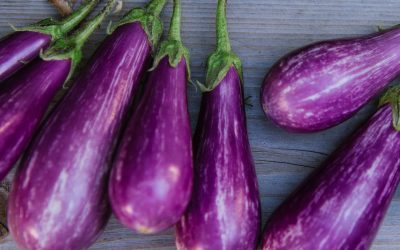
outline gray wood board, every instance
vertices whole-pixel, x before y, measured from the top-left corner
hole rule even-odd
[[[233,47],[244,63],[245,95],[250,97],[254,107],[247,106],[247,119],[250,139],[257,170],[262,202],[263,224],[271,213],[293,189],[361,124],[375,111],[375,104],[371,103],[350,120],[337,127],[319,133],[303,135],[286,133],[265,119],[259,104],[259,89],[266,71],[278,58],[295,48],[318,40],[367,34],[376,31],[378,24],[387,27],[400,23],[400,1],[395,0],[243,0],[230,0],[228,11],[229,29]],[[191,53],[191,64],[193,79],[202,81],[204,77],[205,60],[214,47],[215,42],[214,23],[215,7],[216,1],[204,0],[183,0],[183,40]],[[92,249],[174,249],[173,229],[160,234],[148,236],[137,235],[125,228],[112,218],[107,227]],[[20,27],[48,16],[57,16],[56,11],[44,0],[2,0],[0,4],[0,36],[11,32],[10,24]],[[372,248],[386,250],[393,249],[400,249],[400,192],[397,193]],[[84,50],[85,57],[88,58],[105,35],[106,22],[91,38]],[[201,94],[190,86],[189,93],[190,111],[193,125],[195,125]],[[141,6],[147,1],[141,0],[126,0],[122,13],[134,6]],[[0,249],[17,249],[10,236],[0,245]],[[171,3],[169,3],[162,15],[166,28],[171,14]],[[121,13],[110,18],[115,20],[123,14]]]

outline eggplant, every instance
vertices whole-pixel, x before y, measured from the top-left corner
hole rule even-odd
[[[332,127],[343,122],[352,116],[370,100],[387,86],[400,72],[400,31],[398,27],[370,35],[356,38],[340,39],[319,42],[294,51],[280,59],[271,69],[265,79],[261,89],[261,103],[266,116],[281,128],[293,132],[301,132],[305,133],[319,131]]]
[[[282,249],[311,249],[320,250],[343,249],[369,249],[375,235],[393,197],[400,180],[400,159],[396,156],[400,155],[400,127],[398,121],[398,115],[396,119],[392,119],[392,110],[390,104],[384,104],[379,109],[367,122],[314,173],[273,213],[265,228],[262,245],[262,249],[275,250]],[[398,105],[400,94],[400,88],[390,90],[387,101],[393,104],[393,114],[398,114]],[[391,124],[396,121],[396,128]]]
[[[56,93],[66,80],[72,69],[72,59],[56,60],[50,60],[48,61],[38,58],[19,73],[10,78],[4,83],[0,89],[0,180],[3,180],[11,169],[27,146],[34,134],[51,101]]]
[[[87,39],[100,23],[104,15],[99,20],[95,19],[70,36],[58,39],[33,62],[16,74],[5,80],[0,86],[0,181],[4,179],[28,145],[34,135],[52,100],[56,93],[72,74],[81,60],[82,55],[81,48]]]
[[[146,34],[135,26],[120,26],[99,48],[86,68],[77,78],[68,92],[46,120],[32,142],[23,158],[14,178],[8,204],[8,222],[11,234],[19,247],[23,249],[42,249],[54,250],[71,249],[76,250],[88,248],[95,240],[107,222],[110,212],[106,190],[108,163],[116,135],[122,119],[130,100],[133,86],[139,75],[138,70],[144,66],[136,64],[144,61],[150,49]],[[107,6],[83,29],[93,31],[112,9],[116,0],[109,0]],[[127,33],[137,31],[136,36]]]
[[[260,233],[260,226],[261,212],[257,179],[247,132],[243,93],[241,60],[231,51],[228,35],[226,20],[226,0],[219,0],[217,10],[217,50],[209,57],[207,66],[206,85],[201,85],[204,92],[200,112],[194,139],[194,155],[195,171],[194,190],[190,204],[181,220],[177,225],[176,236],[176,244],[178,249],[218,249],[222,250],[237,249],[256,249]]]
[[[68,17],[60,21],[49,18],[23,28],[14,28],[15,32],[0,40],[0,82],[9,77],[39,55],[40,51],[46,49],[52,41],[58,40],[78,25],[93,9],[100,0],[91,0],[86,2],[78,9]]]
[[[187,86],[189,74],[189,54],[187,49],[183,46],[180,33],[181,5],[179,0],[174,0],[174,5],[169,34],[167,40],[162,42],[155,58],[154,66],[147,83],[142,97],[127,126],[116,154],[109,183],[109,195],[113,211],[121,223],[137,232],[149,234],[159,232],[172,226],[180,219],[189,202],[192,191],[193,173],[192,144],[190,122],[187,101]]]

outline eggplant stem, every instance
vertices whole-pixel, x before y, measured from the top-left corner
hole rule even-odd
[[[231,51],[231,47],[227,25],[227,16],[226,12],[227,4],[227,0],[218,0],[217,11],[216,23],[217,27],[216,26],[217,40],[217,50],[219,50],[229,52]]]
[[[181,4],[180,0],[173,0],[173,11],[170,23],[169,33],[166,40],[161,43],[159,48],[154,58],[154,62],[153,67],[149,70],[152,70],[156,68],[164,57],[168,57],[169,65],[175,68],[181,62],[183,57],[186,61],[186,66],[189,80],[191,76],[190,71],[189,52],[187,48],[183,46],[181,39]]]
[[[72,61],[72,66],[67,79],[65,82],[67,82],[76,68],[82,57],[82,53],[81,49],[84,44],[92,33],[98,28],[105,17],[112,11],[115,4],[117,0],[108,0],[107,5],[94,17],[88,21],[80,28],[76,31],[70,36],[61,38],[57,40],[47,49],[43,52],[41,52],[40,57],[44,60],[61,60],[68,59]]]
[[[173,8],[173,12],[171,20],[170,28],[169,30],[168,39],[173,40],[180,42],[181,42],[181,1],[179,0],[174,0]]]
[[[152,0],[146,7],[146,11],[153,14],[155,16],[159,16],[166,2],[166,0]]]
[[[63,34],[68,32],[78,25],[92,10],[97,4],[98,4],[99,0],[89,0],[91,1],[86,1],[75,11],[70,15],[64,19],[60,21],[60,29]]]
[[[83,4],[82,4],[80,8],[74,12],[69,16],[61,20],[54,20],[51,18],[44,19],[36,23],[29,25],[25,27],[16,29],[16,31],[32,31],[50,35],[53,42],[65,37],[65,34],[73,29],[92,11],[99,1],[100,0],[91,0]]]
[[[77,45],[82,46],[90,36],[100,25],[106,16],[112,11],[117,0],[108,0],[107,5],[102,9],[100,13],[87,22],[79,29],[72,35],[71,39],[75,41]]]
[[[392,123],[395,130],[400,131],[400,86],[397,85],[388,89],[379,100],[379,107],[383,106],[383,105],[387,104],[391,105],[392,111]]]

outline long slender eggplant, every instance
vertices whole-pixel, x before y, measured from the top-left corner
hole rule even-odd
[[[261,101],[265,114],[277,125],[289,131],[296,132],[313,132],[329,128],[346,120],[352,116],[373,97],[383,90],[400,72],[400,30],[398,27],[359,38],[342,39],[319,42],[297,50],[285,56],[275,64],[265,78],[261,91]]]
[[[133,81],[131,77],[136,75],[131,67],[137,57],[128,53],[136,54],[136,50],[131,48],[127,51],[121,52],[127,48],[114,47],[111,36],[97,51],[88,67],[80,74],[70,90],[47,119],[30,146],[16,173],[9,199],[8,221],[11,234],[18,245],[23,249],[37,249],[50,250],[69,249],[73,250],[86,249],[96,238],[106,223],[109,216],[109,206],[107,201],[105,185],[108,171],[107,163],[120,120],[129,101]],[[110,0],[101,12],[82,29],[93,31],[112,9],[116,0]],[[79,41],[86,40],[84,36],[77,35]],[[127,57],[120,58],[120,54]],[[117,53],[115,58],[112,53]]]
[[[78,32],[68,37],[58,39],[38,58],[26,67],[19,73],[7,79],[0,88],[0,180],[3,180],[22,153],[26,149],[49,105],[56,93],[67,79],[73,73],[75,66],[81,61],[81,49],[86,40],[99,24],[101,20],[94,20]]]
[[[200,113],[194,140],[195,164],[195,172],[194,191],[191,202],[181,221],[177,225],[177,235],[176,244],[179,249],[229,250],[240,249],[256,249],[260,231],[260,224],[261,214],[258,187],[254,164],[248,139],[244,105],[242,78],[242,72],[240,60],[231,50],[228,36],[226,20],[226,0],[219,0],[217,10],[217,49],[208,60],[208,67],[206,79],[206,85],[201,88],[206,91],[203,95]]]
[[[23,67],[28,62],[37,57],[41,51],[48,47],[51,41],[56,41],[77,26],[92,10],[100,0],[89,0],[68,17],[60,21],[49,18],[23,28],[15,29],[15,32],[0,40],[0,83],[4,80]]]
[[[339,149],[282,204],[271,217],[265,228],[262,249],[268,250],[305,249],[325,250],[338,249],[368,249],[371,244],[393,196],[400,181],[400,136],[398,120],[398,106],[400,98],[400,88],[388,91],[387,101],[393,103],[394,111],[389,104],[384,104],[367,123],[363,126]],[[396,123],[396,129],[392,125],[392,121]],[[392,113],[396,116],[396,120],[392,118]]]
[[[182,45],[180,33],[180,20],[181,12],[179,0],[174,0],[174,7],[168,39],[162,43],[155,59],[154,70],[150,76],[142,98],[129,123],[116,156],[109,184],[109,195],[113,210],[119,220],[128,227],[141,233],[155,233],[171,227],[180,219],[189,202],[192,191],[193,169],[191,132],[187,101],[187,86],[189,74],[189,54],[187,49]]]

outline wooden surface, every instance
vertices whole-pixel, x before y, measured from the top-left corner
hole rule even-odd
[[[318,40],[339,37],[366,34],[377,30],[376,26],[380,25],[388,27],[400,21],[400,1],[396,0],[230,0],[228,10],[229,28],[233,47],[244,63],[245,95],[250,96],[253,107],[247,106],[247,114],[249,133],[257,170],[262,202],[263,222],[291,191],[339,145],[373,112],[375,107],[372,103],[358,113],[354,118],[335,128],[319,133],[306,135],[290,134],[278,129],[265,119],[259,104],[259,89],[266,71],[277,59],[292,49]],[[207,56],[214,48],[214,24],[215,0],[183,0],[183,40],[191,53],[192,73],[195,80],[204,80],[204,62]],[[147,236],[136,235],[123,227],[112,217],[105,231],[91,249],[174,249],[173,229],[157,235]],[[1,0],[0,5],[0,36],[4,35],[11,31],[8,25],[22,26],[48,16],[56,16],[56,11],[44,0]],[[388,250],[400,249],[400,192],[397,192],[384,222],[374,243],[373,249]],[[199,92],[190,86],[189,95],[190,109],[193,126],[197,116],[200,98]],[[85,57],[90,56],[96,46],[104,37],[106,24],[92,38],[85,49]],[[123,12],[134,6],[141,6],[146,2],[142,0],[125,0]],[[17,249],[10,236],[0,246],[0,250]],[[169,3],[162,15],[167,28],[172,6]],[[117,19],[121,14],[116,14],[111,19]]]

